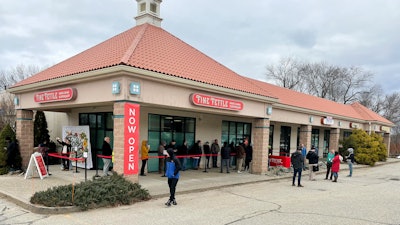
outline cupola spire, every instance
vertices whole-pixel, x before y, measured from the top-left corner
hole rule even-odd
[[[161,27],[161,23],[162,19],[160,17],[160,5],[162,1],[163,0],[136,0],[137,2],[137,16],[135,17],[136,23],[136,25],[139,25],[147,23],[151,24],[155,26]]]

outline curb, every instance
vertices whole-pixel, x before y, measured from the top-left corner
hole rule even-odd
[[[36,205],[29,203],[23,201],[17,198],[7,194],[0,191],[0,197],[1,197],[31,212],[38,214],[63,214],[68,213],[81,212],[82,210],[75,206],[61,207],[49,207]],[[292,173],[288,173],[288,175],[278,176],[273,177],[268,179],[260,180],[245,182],[241,182],[223,185],[213,187],[213,190],[225,188],[250,184],[254,184],[279,180],[288,179],[292,179]],[[356,164],[358,169],[372,168],[377,166],[381,166],[396,163],[400,163],[400,160],[394,161],[388,162],[388,161],[376,164],[372,167],[372,166]],[[176,194],[188,194],[196,192],[196,193],[200,192],[204,192],[209,190],[209,188],[197,188],[199,189],[194,189],[183,191],[177,191]],[[169,193],[164,193],[166,194],[151,195],[151,199],[157,199],[167,197],[169,196]],[[319,171],[315,174],[325,174],[325,171]],[[341,169],[342,172],[348,170],[348,166],[347,168]],[[268,176],[267,174],[258,176]],[[346,162],[342,164],[347,165]]]

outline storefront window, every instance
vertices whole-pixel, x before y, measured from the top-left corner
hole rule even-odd
[[[323,157],[327,157],[327,155],[329,151],[330,134],[330,130],[325,130],[324,133],[324,140],[323,153]]]
[[[289,156],[290,154],[290,141],[291,127],[287,126],[281,126],[280,144],[280,156]]]
[[[250,123],[246,123],[229,121],[223,121],[222,124],[221,142],[228,142],[228,144],[232,142],[236,145],[242,143],[244,139],[245,138],[249,138],[250,142],[251,140],[251,125]]]
[[[319,148],[319,129],[312,129],[311,140],[311,146],[312,144],[315,148]]]

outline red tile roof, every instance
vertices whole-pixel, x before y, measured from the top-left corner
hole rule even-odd
[[[378,121],[391,124],[391,122],[359,104],[345,105],[280,87],[267,83],[241,76],[169,33],[161,28],[147,24],[143,24],[132,28],[70,58],[14,85],[16,87],[40,82],[118,65],[126,65],[204,83],[267,97],[278,98],[280,103],[301,108],[329,113],[364,120]]]

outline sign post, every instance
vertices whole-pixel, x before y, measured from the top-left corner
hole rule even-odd
[[[33,177],[34,172],[36,166],[36,171],[37,171],[41,179],[42,179],[49,176],[48,172],[45,165],[43,158],[41,153],[36,152],[31,155],[31,157],[28,166],[25,176],[25,178],[26,180],[29,175],[29,178]]]

